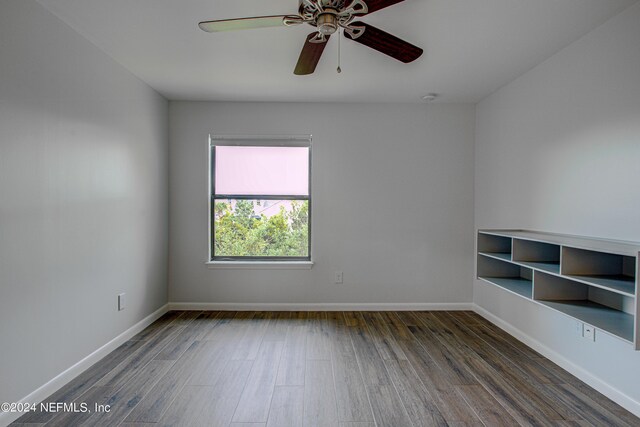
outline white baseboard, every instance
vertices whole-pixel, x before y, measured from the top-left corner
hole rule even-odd
[[[566,358],[510,324],[480,306],[473,304],[473,310],[478,314],[505,331],[561,367],[596,390],[637,416],[640,417],[640,403],[610,385],[581,367],[575,364]]]
[[[177,302],[169,302],[169,310],[185,310],[240,311],[428,311],[445,310],[450,311],[469,310],[473,310],[473,303],[199,303]]]
[[[168,305],[165,305],[160,308],[131,327],[110,341],[64,371],[19,401],[21,403],[33,403],[40,402],[71,381],[87,369],[151,324],[169,310]],[[12,413],[0,412],[0,426],[6,426],[20,417],[24,413]]]

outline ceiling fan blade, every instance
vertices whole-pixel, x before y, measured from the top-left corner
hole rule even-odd
[[[412,62],[422,55],[423,51],[422,49],[377,28],[360,21],[357,21],[350,24],[354,27],[360,27],[365,29],[356,37],[345,31],[344,34],[346,37],[405,63]]]
[[[368,13],[371,13],[384,8],[391,6],[400,2],[405,1],[403,0],[364,0],[364,1],[367,5],[368,9]]]
[[[305,21],[300,16],[294,15],[278,15],[274,16],[266,16],[231,19],[204,21],[198,24],[199,28],[207,32],[216,32],[251,29],[273,27],[297,25],[302,23]]]
[[[293,73],[299,75],[305,75],[312,74],[314,71],[326,46],[330,36],[327,35],[324,42],[316,42],[312,43],[311,40],[316,38],[319,32],[314,32],[308,35]]]

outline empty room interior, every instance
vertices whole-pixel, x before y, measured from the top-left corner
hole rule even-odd
[[[0,13],[0,425],[43,426],[407,427],[416,426],[640,426],[640,0],[241,0],[1,0]]]

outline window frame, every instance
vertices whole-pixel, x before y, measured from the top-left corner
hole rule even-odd
[[[224,268],[232,268],[236,265],[256,266],[273,267],[279,265],[305,266],[312,265],[312,135],[217,135],[209,134],[209,174],[208,197],[208,227],[209,249],[208,264],[214,264]],[[215,221],[213,209],[216,199],[257,200],[306,200],[308,204],[308,241],[307,256],[300,257],[292,256],[215,256]],[[271,196],[265,195],[247,194],[239,195],[215,193],[215,149],[218,146],[278,147],[308,147],[308,196],[292,195],[275,195]]]

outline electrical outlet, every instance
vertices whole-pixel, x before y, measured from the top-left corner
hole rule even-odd
[[[583,337],[588,340],[591,341],[595,341],[595,329],[592,325],[584,324],[583,329]]]
[[[334,280],[335,284],[342,284],[343,282],[343,272],[341,271],[336,271],[335,273]]]
[[[118,311],[123,311],[125,308],[125,293],[120,293],[122,294],[118,294]]]

